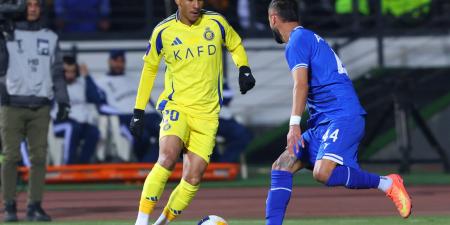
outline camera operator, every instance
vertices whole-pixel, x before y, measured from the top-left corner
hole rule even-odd
[[[41,207],[45,178],[46,169],[47,137],[50,119],[50,108],[51,100],[55,99],[59,108],[56,119],[63,120],[67,118],[69,111],[69,99],[64,78],[62,63],[58,46],[58,36],[53,32],[43,27],[40,20],[41,14],[40,0],[26,0],[26,20],[15,23],[11,38],[6,38],[6,46],[9,59],[6,74],[0,81],[6,89],[2,94],[0,125],[4,157],[1,174],[2,178],[2,192],[5,209],[4,222],[13,222],[18,220],[15,198],[16,193],[17,163],[20,159],[20,142],[25,139],[28,143],[29,157],[31,163],[28,192],[27,220],[34,221],[50,221],[51,219]]]

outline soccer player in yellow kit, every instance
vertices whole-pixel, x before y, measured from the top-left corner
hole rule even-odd
[[[233,60],[239,69],[239,80],[240,90],[243,95],[255,85],[255,80],[248,65],[248,59],[240,37],[228,23],[224,17],[217,13],[203,10],[204,0],[175,0],[178,7],[178,11],[158,24],[153,31],[147,51],[144,57],[144,63],[134,111],[134,115],[129,127],[133,135],[140,136],[144,124],[144,110],[149,99],[161,58],[164,57],[166,66],[165,79],[165,89],[159,98],[156,108],[162,112],[163,117],[160,127],[160,145],[158,161],[146,178],[141,197],[136,225],[147,225],[149,217],[162,193],[165,185],[181,153],[183,153],[183,174],[179,185],[174,189],[164,210],[154,225],[165,225],[174,220],[189,204],[198,190],[202,176],[209,162],[215,142],[215,138],[218,125],[218,116],[222,101],[223,68],[222,63],[222,46],[224,45],[232,55]]]

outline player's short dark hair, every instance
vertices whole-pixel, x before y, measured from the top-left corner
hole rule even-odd
[[[269,9],[272,9],[276,11],[278,15],[282,18],[284,22],[299,22],[299,17],[298,6],[296,0],[272,0],[269,5]]]
[[[120,57],[121,58],[125,59],[125,51],[121,49],[115,49],[111,50],[109,55],[110,59],[116,59]]]
[[[74,56],[70,55],[67,55],[63,56],[63,62],[70,65],[76,64],[76,58]]]

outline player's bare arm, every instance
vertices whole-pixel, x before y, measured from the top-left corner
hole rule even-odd
[[[308,93],[308,68],[299,68],[293,71],[292,70],[292,75],[294,83],[293,92],[293,100],[291,116],[293,117],[297,117],[301,116],[305,109],[306,101]],[[304,142],[301,138],[301,134],[302,134],[300,126],[300,121],[294,121],[293,122],[291,118],[289,132],[287,136],[287,150],[294,156],[299,150],[298,143],[301,139],[302,147],[304,147]]]

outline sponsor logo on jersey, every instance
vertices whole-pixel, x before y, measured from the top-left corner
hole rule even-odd
[[[180,40],[177,36],[172,43],[171,45],[174,46],[183,44],[181,40]]]
[[[217,51],[217,47],[214,45],[201,46],[203,45],[195,47],[189,47],[185,49],[175,50],[173,51],[173,55],[176,61],[181,61],[185,59],[192,59],[197,57],[201,57],[205,55],[209,55],[210,56],[215,55]]]

